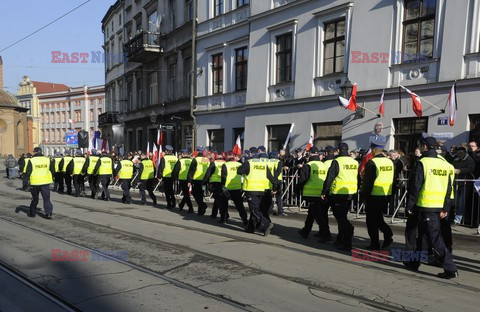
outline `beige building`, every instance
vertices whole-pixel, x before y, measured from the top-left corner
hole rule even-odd
[[[26,139],[27,137],[27,114],[26,116],[27,109],[19,105],[15,97],[3,90],[3,86],[0,86],[0,156],[3,156],[11,154],[18,158],[23,153],[28,152]]]
[[[69,87],[63,84],[52,83],[48,82],[33,81],[27,76],[23,76],[22,80],[19,84],[19,88],[16,97],[18,99],[20,106],[28,109],[27,113],[28,125],[27,129],[28,137],[27,136],[28,142],[27,149],[32,151],[33,147],[40,146],[43,141],[41,126],[40,112],[38,95],[53,92],[66,91]]]

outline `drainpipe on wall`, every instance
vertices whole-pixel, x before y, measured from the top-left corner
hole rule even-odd
[[[192,56],[191,73],[192,77],[191,81],[190,107],[190,115],[192,118],[192,152],[196,151],[195,150],[196,144],[196,118],[194,113],[195,105],[196,81],[197,76],[196,69],[196,38],[197,16],[197,0],[193,0],[193,8],[192,31]]]

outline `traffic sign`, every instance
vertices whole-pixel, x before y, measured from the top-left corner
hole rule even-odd
[[[66,134],[65,140],[66,138],[66,143],[67,147],[74,148],[78,148],[78,132],[75,130],[69,130]]]

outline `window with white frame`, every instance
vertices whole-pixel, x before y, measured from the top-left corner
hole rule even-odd
[[[216,129],[214,130],[208,130],[208,135],[210,150],[220,152],[224,151],[224,129]]]
[[[218,16],[222,14],[223,14],[224,10],[224,0],[213,0],[214,4],[214,17]]]
[[[154,72],[149,75],[149,105],[154,105],[158,104],[158,87],[157,74],[158,73]]]
[[[212,55],[212,78],[213,76],[212,83],[212,93],[215,94],[223,93],[223,54],[221,53],[217,53],[219,54]]]
[[[405,0],[404,7],[403,34],[403,53],[402,62],[408,62],[417,61],[422,58],[426,57],[428,58],[433,56],[434,38],[436,7],[436,0]]]
[[[292,34],[293,33],[289,32],[284,34],[276,36],[276,49],[275,53],[276,61],[276,83],[283,83],[292,81],[292,55],[293,50],[292,48],[293,42],[292,38]]]
[[[247,86],[248,66],[248,48],[247,46],[235,49],[235,90],[238,91],[246,90]]]
[[[324,47],[324,75],[335,73],[340,73],[344,71],[345,40],[345,19],[343,18],[338,20],[326,23],[325,24],[325,33],[323,45]]]
[[[236,0],[236,7],[238,8],[243,6],[246,5],[250,4],[250,0]]]
[[[185,0],[184,13],[184,21],[185,23],[193,20],[193,0]]]

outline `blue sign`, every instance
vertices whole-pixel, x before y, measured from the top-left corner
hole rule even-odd
[[[75,130],[69,130],[66,134],[66,143],[67,147],[74,148],[78,148],[78,132]]]

